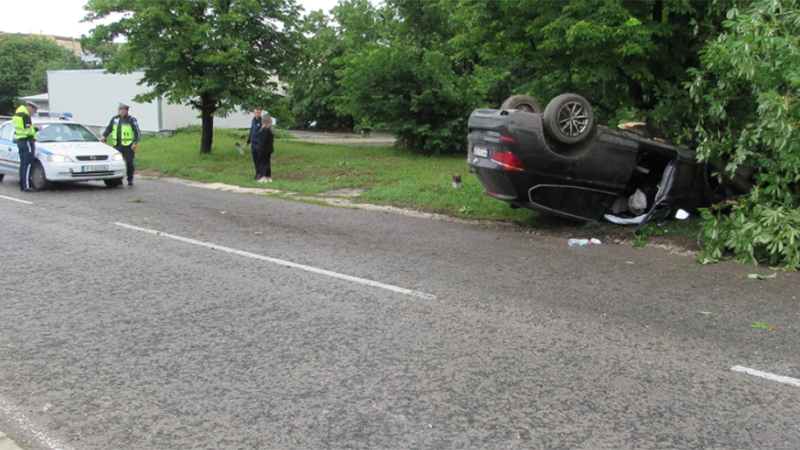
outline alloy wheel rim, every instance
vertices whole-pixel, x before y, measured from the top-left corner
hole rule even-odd
[[[558,125],[561,132],[568,137],[575,137],[580,135],[585,132],[588,126],[589,118],[587,111],[579,102],[568,102],[560,108],[558,116]]]

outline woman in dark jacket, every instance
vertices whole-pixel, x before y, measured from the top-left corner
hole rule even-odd
[[[259,183],[272,182],[271,175],[271,155],[274,150],[274,134],[272,128],[272,118],[267,114],[263,114],[262,117],[257,145],[258,157],[258,169]]]

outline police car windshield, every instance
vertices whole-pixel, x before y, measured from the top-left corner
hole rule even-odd
[[[44,128],[37,133],[37,142],[94,142],[98,141],[95,135],[81,125],[73,123],[53,123],[51,124],[40,124]]]

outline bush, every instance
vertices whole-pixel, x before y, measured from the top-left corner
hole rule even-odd
[[[800,143],[796,131],[800,124],[800,15],[798,1],[756,0],[744,14],[735,8],[729,11],[724,25],[727,30],[701,52],[702,70],[689,71],[697,78],[688,87],[692,98],[704,112],[695,131],[700,138],[699,159],[720,163],[729,176],[741,167],[753,174],[754,190],[733,204],[717,206],[704,211],[706,248],[706,256],[720,258],[731,252],[742,261],[753,264],[761,263],[792,269],[799,268],[798,241],[800,233]]]

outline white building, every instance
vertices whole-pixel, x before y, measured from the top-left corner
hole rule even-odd
[[[37,105],[38,105],[39,109],[45,110],[49,110],[49,97],[47,93],[41,93],[43,94],[38,94],[20,97],[19,98],[19,102],[26,102],[30,101]]]
[[[49,103],[50,112],[71,112],[75,120],[94,129],[104,129],[112,117],[117,114],[118,104],[123,103],[130,105],[130,114],[136,118],[142,131],[154,133],[167,132],[191,125],[201,125],[201,120],[198,111],[187,105],[171,104],[160,98],[150,103],[137,103],[133,101],[134,96],[150,91],[147,86],[137,84],[144,74],[143,70],[127,74],[116,74],[106,73],[104,69],[94,70],[56,70],[47,72]],[[225,117],[214,117],[214,128],[248,128],[252,117],[251,111],[237,111]],[[276,95],[286,95],[283,91]]]

